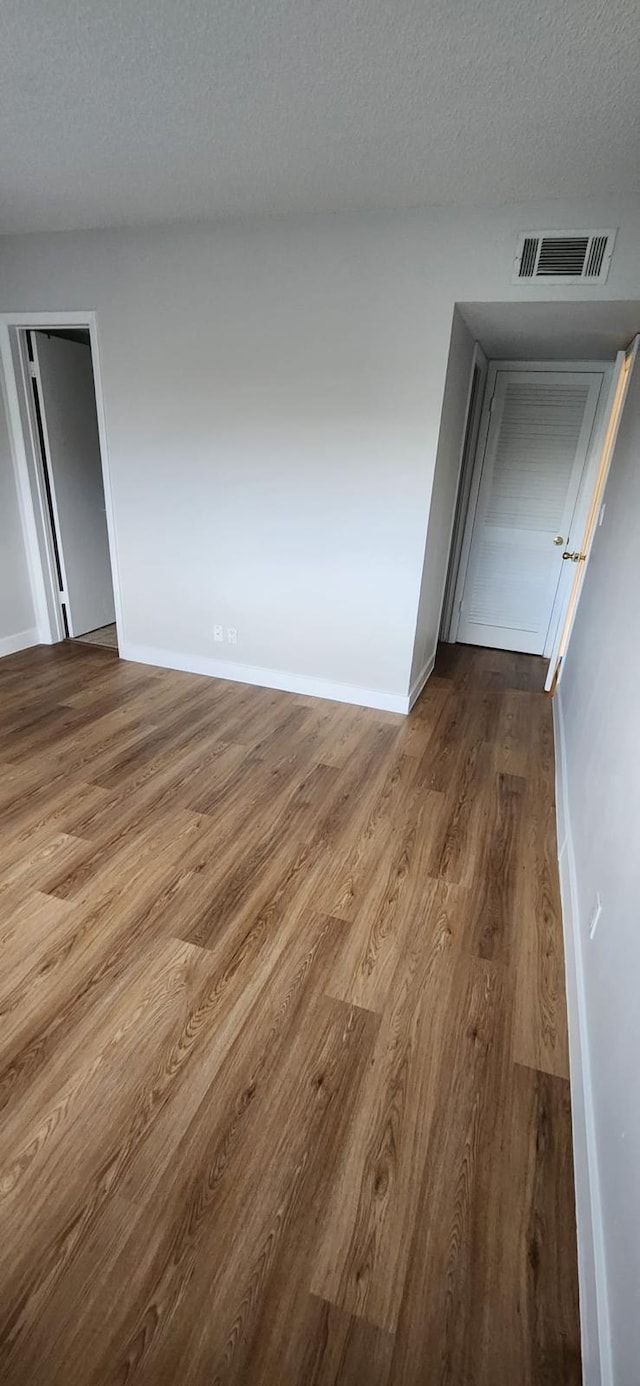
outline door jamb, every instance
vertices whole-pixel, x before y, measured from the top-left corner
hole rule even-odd
[[[27,329],[15,328],[9,333],[12,338],[11,347],[19,398],[19,413],[27,466],[27,477],[34,514],[37,548],[41,561],[44,581],[46,610],[53,640],[57,642],[65,637],[55,551],[54,534],[47,501],[44,472],[45,461],[42,457],[27,342]],[[44,640],[38,621],[39,639]]]
[[[611,376],[602,426],[598,431],[597,468],[592,481],[589,505],[581,539],[584,561],[578,565],[567,599],[556,628],[545,683],[545,691],[553,696],[561,678],[595,537],[599,515],[601,515],[607,480],[612,462],[631,377],[640,347],[640,334],[636,334],[625,351],[619,352]]]
[[[455,643],[459,616],[455,600],[458,574],[466,524],[480,426],[487,382],[488,359],[477,341],[474,346],[470,368],[458,473],[458,482],[456,498],[441,622],[441,638],[448,643]],[[479,384],[477,396],[472,393],[475,371],[479,370]]]
[[[504,371],[514,372],[553,371],[564,370],[572,372],[601,373],[605,376],[611,369],[612,363],[608,361],[587,361],[583,360],[542,361],[532,360],[493,360],[488,363],[485,391],[475,453],[472,464],[472,475],[467,512],[455,586],[449,640],[456,643],[461,613],[482,474],[491,418],[492,407],[498,373]]]
[[[40,473],[35,461],[39,451],[34,453],[33,419],[30,410],[30,390],[26,390],[24,376],[24,345],[19,346],[17,371],[12,344],[12,329],[47,330],[69,327],[87,329],[90,338],[109,550],[113,585],[118,647],[122,647],[124,640],[119,564],[96,313],[92,311],[18,312],[0,314],[0,356],[2,380],[15,476],[38,633],[40,643],[55,643],[64,638],[55,565],[47,541],[49,519],[44,498],[34,479]]]
[[[584,526],[581,520],[587,496],[592,492],[594,479],[597,470],[608,413],[611,385],[615,372],[615,362],[609,362],[602,373],[602,381],[582,476],[571,521],[569,534],[570,546],[577,548],[580,545],[576,535],[582,533]],[[552,655],[558,633],[563,624],[568,602],[561,575],[553,605],[542,657],[549,660]]]

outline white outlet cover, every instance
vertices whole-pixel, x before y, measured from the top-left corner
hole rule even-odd
[[[236,628],[230,627],[227,630],[227,639],[230,644],[237,644],[237,632]]]
[[[222,642],[224,638],[223,628],[222,625],[214,625],[214,641],[218,642]]]

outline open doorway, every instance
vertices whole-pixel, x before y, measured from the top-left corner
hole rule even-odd
[[[49,315],[46,321],[15,321],[8,326],[3,342],[3,363],[18,475],[22,483],[26,534],[35,589],[41,588],[40,626],[41,638],[53,644],[66,639],[118,651],[115,549],[110,523],[110,497],[101,423],[99,390],[90,323],[55,321]]]
[[[595,491],[602,486],[602,455],[611,426],[612,411],[621,409],[619,383],[625,348],[640,323],[640,305],[633,303],[582,304],[540,303],[457,305],[472,339],[489,360],[477,440],[463,449],[452,542],[450,548],[440,638],[541,656],[550,661],[546,687],[552,687],[571,600],[579,586],[576,568],[587,565]],[[463,432],[470,437],[469,418]]]

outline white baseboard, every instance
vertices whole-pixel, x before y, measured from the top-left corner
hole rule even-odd
[[[32,628],[12,635],[0,638],[0,658],[31,647],[40,643],[39,634],[37,628]]]
[[[583,1380],[584,1386],[613,1386],[609,1314],[593,1103],[578,891],[568,792],[565,739],[561,695],[559,690],[553,700],[557,817],[559,833],[558,852],[565,954],[570,1060],[575,1188],[577,1225]]]
[[[178,654],[164,649],[142,646],[125,641],[120,644],[119,654],[122,659],[233,681],[382,710],[406,715],[409,710],[409,696],[323,680],[310,676],[199,656]]]
[[[435,650],[426,663],[421,671],[414,680],[409,690],[408,703],[408,711],[414,706],[429,678],[434,668],[436,656]]]

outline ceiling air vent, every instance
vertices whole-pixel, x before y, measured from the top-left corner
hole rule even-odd
[[[605,282],[612,256],[616,233],[614,229],[593,231],[559,232],[525,232],[520,234],[514,270],[514,282],[529,281],[541,281],[565,284],[592,284]]]

